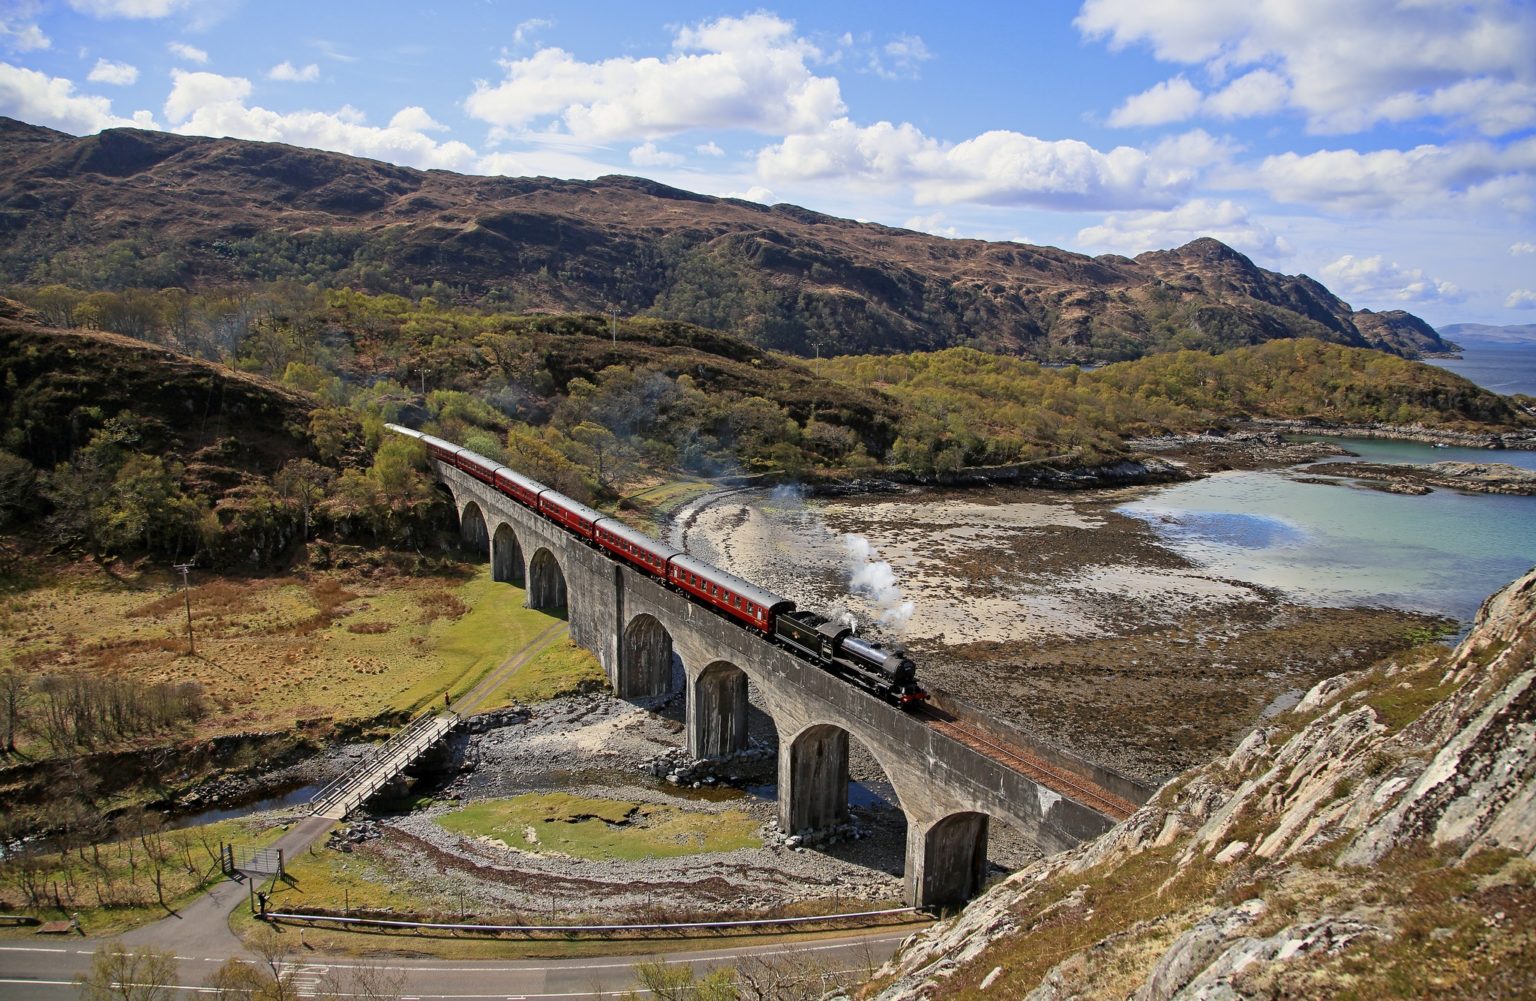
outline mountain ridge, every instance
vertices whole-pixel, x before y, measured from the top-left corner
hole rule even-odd
[[[1408,313],[1355,310],[1313,279],[1270,272],[1211,237],[1133,258],[1110,254],[1094,258],[1050,247],[942,238],[909,230],[842,219],[797,206],[712,197],[621,174],[591,180],[463,175],[278,144],[115,128],[82,138],[0,118],[0,278],[20,283],[64,282],[90,288],[292,278],[390,290],[431,288],[470,301],[502,302],[525,311],[643,313],[737,332],[762,346],[800,354],[927,350],[963,345],[1050,361],[1108,361],[1182,346],[1216,350],[1283,337],[1307,336],[1413,356],[1449,350],[1429,326]]]

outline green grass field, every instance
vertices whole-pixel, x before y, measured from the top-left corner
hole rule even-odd
[[[516,849],[543,854],[560,854],[591,860],[635,860],[673,857],[760,847],[759,823],[743,811],[695,812],[671,806],[577,796],[565,793],[531,793],[506,799],[485,801],[445,815],[438,822],[449,831],[469,836],[495,838]]]

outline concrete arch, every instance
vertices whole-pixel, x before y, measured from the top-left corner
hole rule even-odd
[[[943,817],[921,832],[914,824],[909,826],[908,874],[909,894],[921,907],[958,907],[978,894],[984,882],[987,865],[987,843],[990,818],[984,813],[961,812]]]
[[[654,615],[640,613],[631,618],[621,637],[615,690],[621,698],[639,698],[666,695],[672,691],[673,659],[673,641],[670,633]]]
[[[485,517],[480,505],[475,500],[469,500],[464,506],[460,514],[460,535],[462,547],[478,561],[488,559],[490,554],[490,538]]]
[[[560,562],[550,549],[541,547],[533,555],[528,564],[527,608],[553,610],[566,607],[568,602],[566,577]]]
[[[715,661],[689,680],[687,707],[688,750],[695,758],[713,758],[726,757],[746,748],[748,740],[748,678],[744,671],[728,661]]]
[[[507,522],[501,522],[497,527],[492,539],[491,556],[493,579],[498,582],[510,583],[516,586],[523,586],[526,579],[523,551],[515,532]]]

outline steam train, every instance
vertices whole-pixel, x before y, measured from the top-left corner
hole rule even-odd
[[[894,705],[907,708],[928,698],[926,692],[916,683],[914,663],[898,651],[890,651],[854,635],[852,629],[813,612],[796,609],[795,603],[709,564],[476,453],[436,437],[390,423],[387,429],[420,441],[430,456],[466,473],[548,521],[659,582],[832,673]]]

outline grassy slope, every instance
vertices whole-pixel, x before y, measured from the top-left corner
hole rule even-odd
[[[439,702],[444,691],[462,692],[551,624],[548,614],[523,608],[523,590],[493,581],[485,567],[466,577],[393,577],[374,579],[348,574],[313,574],[300,578],[219,578],[196,585],[191,594],[197,657],[186,657],[184,605],[167,575],[152,573],[119,579],[85,567],[70,567],[6,594],[0,607],[0,668],[15,664],[33,672],[70,669],[125,673],[144,680],[197,679],[220,708],[198,728],[203,735],[289,726],[301,718],[369,719],[390,712],[412,713]],[[601,676],[591,655],[559,643],[525,666],[502,697],[526,700],[547,696]]]

